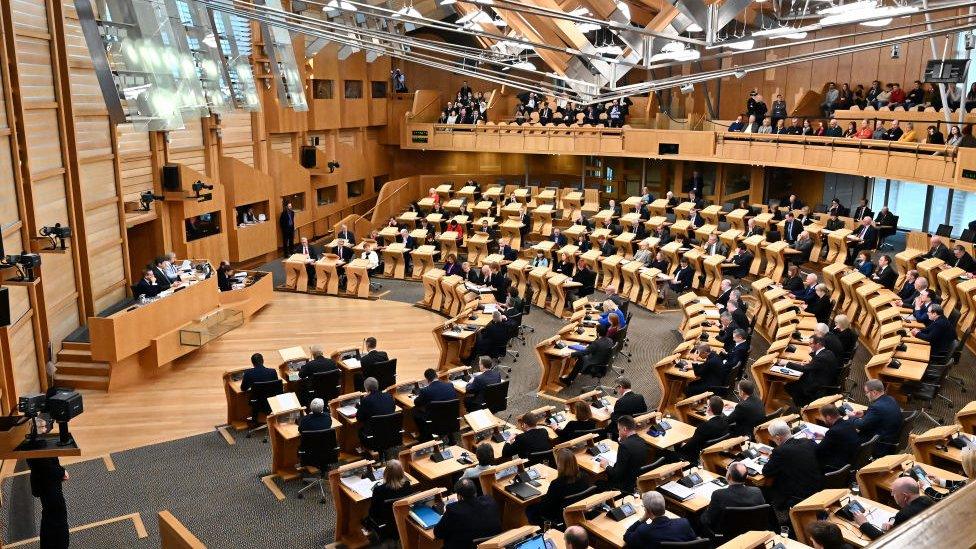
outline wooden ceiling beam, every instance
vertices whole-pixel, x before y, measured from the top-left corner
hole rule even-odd
[[[532,42],[548,44],[556,46],[561,44],[555,35],[543,29],[538,30],[523,18],[519,13],[497,7],[493,10],[507,23],[510,28]],[[564,75],[570,59],[570,55],[560,52],[539,48],[535,52],[554,72]]]

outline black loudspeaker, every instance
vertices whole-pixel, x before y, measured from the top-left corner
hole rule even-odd
[[[167,164],[163,166],[162,179],[162,184],[164,191],[170,191],[177,192],[182,189],[179,166],[174,164]]]
[[[0,327],[5,327],[10,325],[10,312],[8,288],[2,287],[0,290]]]
[[[300,161],[301,166],[308,169],[316,167],[316,148],[313,146],[301,146]]]
[[[659,155],[667,155],[678,154],[679,150],[679,144],[659,143]]]

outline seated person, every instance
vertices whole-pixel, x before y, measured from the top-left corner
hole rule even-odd
[[[590,431],[597,427],[595,420],[593,419],[591,406],[588,402],[580,400],[573,403],[573,411],[575,419],[568,421],[563,428],[556,431],[560,441],[564,442],[580,436],[582,431]]]
[[[709,531],[719,533],[725,509],[732,507],[751,507],[765,504],[766,502],[760,488],[746,484],[748,477],[748,468],[740,462],[734,461],[727,466],[725,478],[729,486],[712,492],[709,504],[701,516],[701,522]]]
[[[313,345],[309,347],[312,359],[305,363],[299,370],[299,378],[304,380],[310,378],[315,374],[339,370],[339,366],[335,361],[328,357],[324,357],[323,348],[319,345]]]
[[[496,368],[493,360],[489,357],[485,356],[480,356],[478,364],[480,370],[467,385],[465,391],[465,408],[469,411],[477,410],[485,407],[484,392],[487,387],[502,382],[502,377],[500,369]]]
[[[943,308],[939,305],[933,304],[928,307],[928,317],[930,321],[928,325],[921,329],[913,329],[912,334],[919,339],[929,342],[931,346],[931,355],[934,357],[947,357],[952,350],[956,334],[955,329],[944,315]]]
[[[612,300],[608,299],[602,303],[602,307],[603,311],[598,320],[599,324],[609,326],[610,322],[608,317],[612,315],[618,317],[620,327],[622,328],[626,326],[626,316],[623,310],[618,307]]]
[[[510,442],[506,442],[502,451],[502,458],[507,459],[517,455],[522,458],[527,458],[533,453],[551,450],[552,444],[549,438],[547,429],[539,423],[539,417],[531,411],[522,415],[517,422],[517,428],[523,432],[514,437]]]
[[[792,294],[795,295],[803,291],[804,287],[803,278],[800,273],[799,266],[792,264],[788,266],[786,275],[782,283],[782,288]]]
[[[443,270],[445,271],[445,276],[458,275],[462,275],[461,265],[457,261],[457,257],[453,254],[447,255],[447,257],[443,266]]]
[[[377,342],[376,337],[367,337],[364,341],[364,349],[366,352],[359,359],[361,367],[365,367],[374,364],[390,360],[386,352],[376,350]]]
[[[299,423],[298,429],[300,433],[308,431],[319,431],[329,429],[332,423],[330,414],[324,413],[325,403],[323,399],[314,398],[309,405],[309,414],[304,415],[301,419]]]
[[[647,463],[650,452],[650,447],[637,433],[637,426],[633,417],[625,414],[616,420],[617,430],[619,434],[618,447],[616,461],[611,467],[603,457],[597,457],[596,461],[606,467],[607,481],[607,488],[611,490],[618,490],[624,493],[633,493],[636,487],[636,481],[639,469]]]
[[[832,312],[833,308],[833,304],[830,298],[830,291],[826,284],[816,284],[814,295],[805,308],[806,312],[814,315],[819,323],[827,323]]]
[[[549,267],[549,260],[545,256],[544,250],[537,250],[535,256],[530,263],[531,267]]]
[[[613,341],[607,336],[608,330],[608,326],[603,324],[598,324],[596,329],[597,333],[597,339],[587,345],[585,349],[580,351],[574,351],[571,356],[575,358],[575,363],[569,375],[559,378],[559,382],[567,386],[571,385],[580,372],[590,372],[596,367],[601,367],[609,364],[611,358],[614,345]]]
[[[368,517],[375,525],[386,525],[391,528],[394,524],[393,509],[394,501],[408,496],[416,490],[417,486],[412,484],[404,471],[400,460],[393,459],[386,462],[383,473],[383,480],[373,486],[368,513]]]
[[[845,541],[841,531],[840,527],[836,524],[827,520],[818,520],[807,525],[806,530],[807,535],[814,548],[819,549],[852,549],[852,546]]]
[[[893,452],[897,445],[903,422],[903,417],[901,409],[898,403],[892,396],[885,394],[885,385],[881,380],[873,379],[865,382],[863,386],[865,394],[870,402],[866,411],[858,411],[853,413],[852,423],[858,431],[861,444],[868,441],[876,434],[880,435],[878,442],[875,446],[874,457],[884,456]]]
[[[829,404],[820,409],[820,415],[828,429],[817,447],[817,456],[822,468],[825,472],[834,471],[842,468],[847,464],[855,463],[855,458],[860,446],[859,435],[852,421],[846,420],[836,406]]]
[[[679,260],[679,266],[669,282],[669,286],[674,293],[681,294],[691,289],[693,280],[694,270],[689,265],[688,259],[682,255]]]
[[[419,440],[422,442],[431,440],[432,436],[427,425],[430,416],[427,408],[430,403],[457,400],[457,392],[452,383],[439,379],[434,369],[429,368],[424,371],[424,375],[427,385],[420,389],[414,401],[414,408],[413,412],[419,432]]]
[[[435,539],[443,540],[443,549],[470,549],[475,546],[473,540],[494,536],[503,532],[500,508],[492,496],[479,496],[474,482],[470,479],[460,479],[455,485],[454,490],[458,500],[446,506],[442,517],[433,530]]]
[[[693,370],[698,379],[688,384],[684,396],[694,396],[705,392],[711,387],[724,386],[733,366],[727,365],[721,356],[717,353],[712,352],[711,346],[706,343],[701,343],[695,349],[699,360],[692,363]]]
[[[697,463],[701,452],[711,440],[727,435],[729,431],[729,424],[723,413],[724,407],[724,402],[722,398],[714,395],[707,400],[707,421],[697,426],[692,437],[679,448],[679,452],[683,455],[684,459],[692,463]]]
[[[512,284],[507,291],[507,298],[504,304],[499,305],[503,310],[506,317],[510,319],[518,315],[523,314],[525,302],[518,293],[518,288]]]
[[[232,291],[234,282],[231,278],[233,274],[233,270],[228,262],[224,261],[221,261],[217,270],[218,287],[220,291]]]
[[[379,268],[379,258],[373,247],[373,244],[368,242],[364,242],[363,247],[363,251],[360,257],[368,263],[367,270],[367,274],[370,276],[375,276]]]
[[[480,330],[478,331],[471,359],[481,356],[488,356],[494,358],[501,358],[505,356],[508,342],[510,338],[511,330],[502,312],[496,309],[492,316],[492,320]]]
[[[566,496],[573,496],[586,490],[590,485],[587,476],[580,471],[574,452],[568,448],[563,448],[555,452],[555,459],[557,471],[557,478],[551,481],[548,490],[538,501],[526,508],[526,515],[530,523],[541,526],[546,520],[555,524],[563,521],[563,510],[569,502]]]
[[[244,393],[250,391],[254,383],[259,382],[270,381],[278,379],[278,374],[274,369],[265,367],[262,353],[253,353],[250,359],[252,368],[243,372],[241,380],[241,389]]]
[[[359,433],[360,442],[364,444],[367,438],[371,433],[367,426],[372,417],[385,415],[393,413],[396,409],[394,399],[389,393],[379,390],[379,384],[376,378],[365,378],[364,384],[364,388],[367,394],[361,398],[357,408],[356,419],[360,426]]]
[[[577,265],[577,270],[572,279],[582,286],[567,293],[574,294],[579,297],[585,297],[592,294],[595,289],[595,284],[597,276],[586,261],[580,260]],[[567,302],[571,301],[567,295]]]
[[[890,491],[892,498],[900,509],[891,521],[879,528],[868,522],[868,517],[863,513],[855,513],[854,518],[859,527],[860,531],[872,539],[876,539],[893,528],[905,522],[930,507],[935,503],[930,497],[921,494],[918,483],[914,478],[906,477],[900,477],[893,481]]]
[[[744,242],[739,242],[736,253],[730,260],[736,267],[723,271],[730,276],[740,279],[747,277],[752,263],[754,259],[754,255],[750,252]]]
[[[768,429],[771,438],[775,445],[763,470],[763,475],[772,481],[767,497],[771,498],[771,503],[778,514],[783,514],[792,506],[820,490],[823,482],[823,476],[816,454],[817,443],[807,438],[793,438],[789,427],[785,421],[778,419],[772,422]]]
[[[632,524],[624,534],[624,549],[643,549],[659,547],[661,542],[686,542],[698,539],[687,518],[670,518],[666,516],[666,506],[664,497],[658,491],[651,491],[643,494],[642,501],[644,508],[644,518]]]
[[[736,384],[736,394],[739,400],[728,417],[728,421],[732,426],[731,430],[733,436],[746,436],[751,438],[754,434],[755,427],[763,422],[766,415],[764,403],[756,392],[755,384],[749,380],[743,379]]]
[[[467,478],[472,479],[475,483],[479,483],[478,479],[481,473],[494,466],[495,459],[494,456],[494,449],[489,442],[481,442],[475,449],[475,456],[477,460],[477,465],[466,468],[462,474],[461,478]]]
[[[157,296],[166,289],[157,280],[151,268],[143,270],[143,276],[138,283],[133,286],[133,294],[136,299],[144,297],[148,298],[152,298]]]
[[[822,387],[835,385],[840,365],[835,354],[825,347],[824,337],[819,335],[812,335],[809,341],[809,346],[811,350],[809,362],[801,364],[780,360],[780,364],[801,372],[801,376],[798,380],[787,383],[785,388],[792,398],[797,407],[805,406],[818,397]]]

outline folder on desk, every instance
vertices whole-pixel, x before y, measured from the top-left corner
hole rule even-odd
[[[497,418],[493,415],[491,411],[487,409],[483,409],[465,414],[464,419],[473,431],[482,431],[494,427],[498,422]]]
[[[424,504],[415,504],[410,508],[409,516],[423,528],[428,529],[432,528],[439,522],[442,517],[442,515],[430,507]]]
[[[665,493],[665,494],[678,501],[684,501],[695,495],[694,489],[683,486],[676,481],[671,481],[659,487],[658,490]]]
[[[569,345],[569,349],[576,351],[584,351],[586,348],[586,346],[579,344],[572,344],[574,345]]]
[[[541,492],[525,482],[519,482],[517,483],[511,484],[505,487],[505,490],[522,500],[527,500],[542,494]]]
[[[361,368],[360,362],[358,358],[347,358],[342,361],[347,367],[352,368]]]
[[[803,372],[796,370],[783,366],[778,366],[773,369],[780,373],[796,377],[801,377]]]
[[[278,414],[284,411],[297,409],[301,409],[302,407],[298,400],[297,395],[293,392],[289,392],[267,398],[272,414]]]

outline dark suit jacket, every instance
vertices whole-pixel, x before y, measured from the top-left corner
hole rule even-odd
[[[797,237],[803,229],[802,223],[794,219],[792,223],[788,221],[784,222],[783,237],[786,241],[791,243],[795,241]]]
[[[444,549],[474,549],[473,540],[496,535],[502,532],[501,513],[498,505],[491,496],[479,496],[469,501],[460,501],[447,505],[443,516],[434,529],[434,534],[437,539],[444,540]]]
[[[686,396],[690,396],[704,392],[710,387],[719,386],[725,386],[727,377],[732,368],[732,364],[727,364],[723,357],[716,353],[711,353],[703,363],[693,363],[693,370],[695,374],[699,379],[691,383],[686,391]]]
[[[596,278],[596,272],[591,269],[578,269],[576,273],[573,276],[573,280],[583,285],[579,288],[578,295],[582,297],[592,294],[594,290]]]
[[[554,233],[550,236],[550,240],[554,242],[556,246],[561,247],[567,245],[567,239],[565,235],[561,233],[557,235]]]
[[[271,381],[278,378],[277,373],[274,369],[262,366],[260,367],[253,367],[243,373],[241,381],[241,387],[242,391],[247,392],[255,382]]]
[[[967,272],[972,272],[976,271],[976,262],[973,258],[968,252],[964,252],[962,256],[954,259],[953,266],[960,268]]]
[[[425,387],[420,390],[417,396],[414,400],[414,405],[418,407],[422,407],[432,402],[440,402],[453,400],[457,398],[457,393],[454,387],[451,383],[437,379],[433,381]]]
[[[686,518],[670,518],[663,516],[655,518],[649,523],[645,520],[641,520],[631,525],[624,534],[625,549],[657,549],[661,542],[684,541],[696,540],[697,536]]]
[[[795,383],[803,393],[812,398],[821,386],[833,385],[836,380],[838,368],[838,361],[836,357],[830,350],[824,348],[811,357],[810,361],[805,364],[790,363],[790,367],[804,373]]]
[[[845,350],[843,344],[837,334],[833,331],[829,331],[824,338],[824,344],[827,350],[831,352],[840,365],[840,360],[845,354]]]
[[[710,418],[696,428],[692,438],[687,441],[681,448],[681,452],[692,462],[697,462],[701,450],[706,447],[707,442],[724,435],[729,432],[729,427],[727,419],[722,415],[718,415]]]
[[[823,471],[833,471],[841,468],[846,464],[853,464],[855,456],[860,446],[860,441],[857,430],[851,421],[840,419],[826,431],[823,439],[817,447],[817,456]]]
[[[457,274],[460,276],[462,276],[465,280],[474,284],[481,284],[482,282],[480,272],[478,269],[471,268],[466,274],[462,271]]]
[[[782,284],[784,289],[793,294],[796,295],[804,290],[804,285],[803,278],[798,275],[793,277],[790,277],[784,280]]]
[[[860,206],[856,208],[852,217],[856,220],[860,220],[866,217],[873,217],[873,213],[869,207],[862,207]]]
[[[595,420],[571,420],[566,423],[564,427],[557,432],[559,440],[564,441],[570,440],[579,436],[579,432],[595,429],[597,426]]]
[[[743,363],[748,359],[749,353],[749,344],[744,341],[733,346],[731,351],[725,356],[725,363],[730,370],[738,364]]]
[[[935,320],[931,322],[916,335],[916,337],[929,342],[931,346],[931,353],[934,355],[940,355],[944,356],[950,352],[956,335],[955,330],[949,323],[948,319],[944,316],[940,316]]]
[[[951,265],[956,258],[952,253],[945,245],[940,243],[938,247],[932,248],[925,254],[919,258],[921,259],[934,258],[938,258]]]
[[[474,376],[471,382],[467,384],[465,392],[465,398],[470,402],[476,404],[481,404],[484,402],[483,397],[483,393],[486,387],[496,384],[501,382],[502,378],[499,368],[493,368],[485,371]]]
[[[814,315],[819,323],[828,323],[831,312],[833,307],[830,298],[830,294],[820,296],[814,292],[814,296],[809,303],[807,307],[806,312]]]
[[[155,284],[148,282],[144,277],[139,280],[139,282],[133,286],[133,293],[135,297],[143,296],[150,297],[156,297],[161,292],[166,289],[160,283],[158,278]]]
[[[702,515],[702,522],[715,532],[721,525],[721,521],[725,510],[730,507],[751,507],[765,504],[766,502],[760,488],[743,484],[731,484],[726,488],[718,490],[712,493],[710,503]]]
[[[563,477],[558,477],[552,481],[547,492],[542,497],[536,505],[540,515],[543,519],[550,520],[554,522],[562,522],[566,497],[575,495],[589,488],[590,484],[585,475],[581,475],[575,478]]]
[[[890,264],[882,268],[879,267],[874,276],[875,280],[884,287],[889,289],[893,289],[897,278],[897,274]]]
[[[509,338],[509,329],[505,321],[497,322],[493,320],[488,323],[483,329],[479,331],[476,337],[475,353],[478,355],[497,356],[504,356]]]
[[[764,404],[758,395],[754,395],[742,401],[735,406],[728,418],[729,423],[733,424],[732,431],[733,436],[747,436],[751,438],[753,436],[755,427],[761,423],[766,416]]]
[[[628,437],[619,441],[616,461],[613,467],[607,468],[607,476],[610,489],[617,490],[626,493],[632,493],[635,489],[638,470],[648,462],[650,448],[648,444],[635,433]]]
[[[308,255],[310,259],[316,260],[321,257],[321,250],[319,247],[309,243],[308,248]],[[303,247],[299,242],[294,249],[294,253],[303,253]]]
[[[772,451],[768,462],[763,469],[764,476],[773,478],[771,494],[773,498],[773,504],[776,508],[781,509],[794,504],[820,490],[822,483],[822,474],[816,453],[817,444],[813,441],[808,439],[796,439],[790,438]]]
[[[729,274],[736,278],[744,278],[749,275],[749,270],[755,256],[749,251],[742,253],[737,253],[731,260],[736,266],[736,268],[730,270]]]
[[[616,254],[616,248],[610,240],[606,240],[603,244],[599,249],[602,255],[608,257]]]
[[[360,365],[363,367],[385,361],[389,360],[387,353],[383,351],[378,351],[374,349],[365,354],[360,357]]]
[[[346,231],[344,232],[340,232],[336,234],[336,238],[340,238],[344,240],[351,245],[355,245],[356,241],[355,240],[355,235],[350,231]]]
[[[897,444],[903,421],[901,410],[896,400],[891,395],[884,395],[870,404],[862,417],[851,420],[854,426],[858,429],[861,443],[867,441],[876,434],[880,435],[879,443]],[[882,449],[883,445],[876,445],[875,456],[887,454]]]
[[[541,427],[537,427],[528,430],[515,436],[511,442],[505,444],[502,451],[503,458],[510,458],[515,455],[526,458],[533,453],[551,450],[552,446],[546,429]]]
[[[324,430],[330,428],[332,423],[330,415],[325,413],[312,413],[302,417],[299,426],[299,432]]]
[[[299,377],[302,379],[310,378],[314,374],[322,372],[327,372],[340,369],[339,368],[338,364],[330,358],[322,356],[314,358],[301,367],[299,371]]]
[[[859,238],[864,230],[864,236],[862,237],[863,243],[859,244],[860,249],[874,249],[877,243],[878,233],[877,229],[872,226],[867,226],[866,230],[861,227],[857,228],[851,235]]]
[[[393,518],[392,503],[387,506],[386,502],[393,499],[399,499],[411,494],[418,489],[418,485],[409,483],[398,489],[391,489],[386,484],[381,482],[374,487],[369,509],[369,516],[375,520],[378,524],[393,524]]]
[[[379,391],[374,393],[369,393],[362,398],[358,406],[356,418],[362,429],[365,429],[368,422],[372,417],[389,414],[395,412],[395,403],[393,398],[390,394],[383,391]]]
[[[160,290],[165,290],[171,287],[172,283],[168,277],[163,270],[158,267],[152,266],[152,271],[155,276],[157,285],[162,289]]]
[[[613,341],[608,337],[601,337],[588,344],[584,350],[572,352],[572,355],[582,362],[584,367],[597,364],[607,364],[611,358],[613,346]]]
[[[836,335],[842,346],[843,354],[838,356],[839,359],[843,360],[843,358],[850,355],[854,350],[858,340],[856,335],[853,330],[849,328],[841,331],[837,331],[836,328],[831,331],[832,334]]]
[[[691,288],[694,271],[690,266],[685,268],[680,268],[674,273],[678,284],[671,283],[672,288],[677,292],[683,292],[688,290]]]
[[[897,526],[917,515],[926,509],[932,506],[935,502],[928,497],[923,495],[913,500],[902,509],[897,512],[893,520],[893,527]],[[873,540],[884,534],[882,531],[869,523],[864,523],[860,528],[861,532]]]

